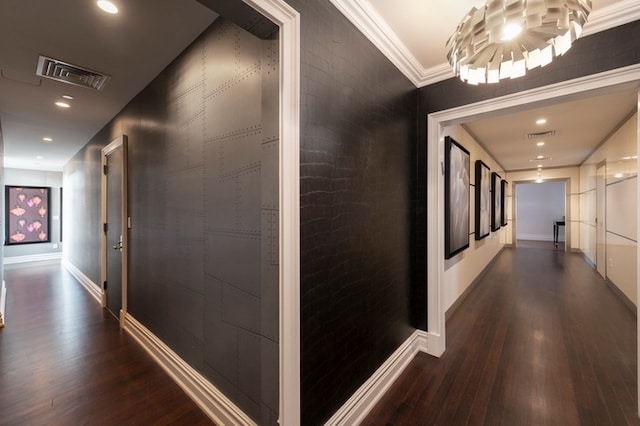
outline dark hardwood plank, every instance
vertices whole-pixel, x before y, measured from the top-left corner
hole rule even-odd
[[[364,421],[366,425],[640,425],[637,403],[637,356],[636,317],[587,264],[581,255],[534,246],[503,250],[482,280],[447,321],[447,350],[440,359],[419,353]]]
[[[12,266],[5,268],[5,279],[7,286],[7,324],[0,332],[0,424],[49,424],[60,425],[83,424],[153,424],[208,425],[213,423],[133,339],[120,329],[116,319],[100,307],[59,263],[36,267]]]

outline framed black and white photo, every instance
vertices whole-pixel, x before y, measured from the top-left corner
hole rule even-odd
[[[463,147],[450,137],[445,137],[445,258],[449,259],[458,253],[469,247],[470,188],[470,152]]]
[[[12,245],[34,243],[41,243],[50,242],[50,213],[49,209],[50,195],[50,187],[42,187],[10,186],[8,184],[5,188],[5,195],[6,245]]]
[[[501,208],[502,204],[501,185],[501,176],[494,172],[491,175],[491,230],[495,232],[500,229],[502,222],[502,217]]]
[[[506,227],[507,223],[507,207],[506,203],[507,195],[507,189],[508,183],[504,178],[501,182],[501,225]]]
[[[490,169],[485,163],[480,160],[476,160],[475,165],[475,239],[480,240],[488,236],[491,230],[491,192]]]

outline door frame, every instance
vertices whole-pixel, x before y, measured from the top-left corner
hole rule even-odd
[[[107,177],[104,171],[107,164],[107,156],[119,148],[123,149],[122,163],[122,186],[121,190],[122,198],[122,265],[122,275],[121,279],[122,285],[122,296],[121,309],[119,315],[120,326],[124,327],[124,317],[127,311],[128,265],[128,235],[129,231],[128,208],[128,141],[126,135],[121,135],[113,140],[101,150],[101,227],[107,222]],[[102,307],[107,308],[107,297],[104,285],[107,279],[107,257],[108,243],[106,234],[103,227],[101,231],[101,276],[102,298]]]
[[[279,425],[300,424],[301,410],[300,276],[300,181],[299,177],[300,131],[300,14],[283,0],[242,0],[278,26],[280,31],[279,54],[280,61],[279,78],[280,85],[279,96],[279,207],[280,211],[279,224],[279,311]]]
[[[633,65],[533,89],[433,113],[427,115],[427,205],[439,207],[427,210],[427,251],[430,255],[427,267],[427,353],[438,357],[442,355],[446,348],[445,310],[444,299],[444,230],[441,225],[444,221],[444,179],[440,170],[440,165],[444,160],[444,129],[448,126],[459,124],[478,118],[553,104],[558,102],[606,93],[619,88],[633,89],[637,91],[640,80],[640,64]]]

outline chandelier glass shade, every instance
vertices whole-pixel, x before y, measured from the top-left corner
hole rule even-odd
[[[525,75],[526,71],[550,63],[554,56],[563,55],[580,35],[592,8],[591,0],[488,0],[482,9],[472,8],[464,17],[453,34],[446,43],[448,53],[447,57],[456,75],[470,84],[493,83],[505,78],[515,78]]]

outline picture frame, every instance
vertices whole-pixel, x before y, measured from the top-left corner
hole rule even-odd
[[[501,227],[502,223],[502,216],[501,209],[502,203],[501,188],[501,179],[500,175],[495,172],[492,172],[491,177],[491,230],[494,232],[498,231]]]
[[[48,243],[52,240],[50,234],[51,226],[50,210],[51,192],[51,187],[12,186],[8,185],[5,188],[5,245],[12,245],[42,243]]]
[[[491,174],[489,166],[480,160],[476,160],[475,165],[475,240],[480,240],[490,235],[491,229]]]
[[[445,259],[449,259],[469,247],[470,189],[470,152],[448,135],[445,139],[445,209]]]
[[[508,182],[505,179],[501,180],[501,225],[505,227],[508,223],[507,212],[507,207],[506,203],[507,197]]]

